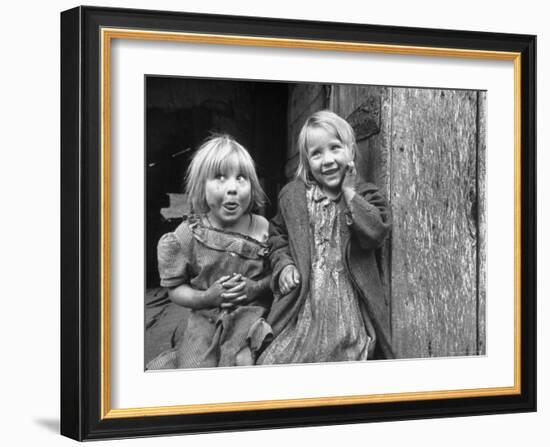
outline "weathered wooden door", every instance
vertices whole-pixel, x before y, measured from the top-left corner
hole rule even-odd
[[[474,91],[342,85],[301,85],[291,88],[289,103],[289,148],[287,174],[291,174],[296,164],[296,136],[306,117],[314,111],[328,107],[349,121],[356,131],[358,147],[357,169],[365,179],[378,185],[388,198],[393,214],[392,236],[378,254],[379,267],[387,288],[387,311],[383,323],[391,334],[393,348],[398,358],[485,354],[485,206],[484,199],[485,159],[485,93]]]

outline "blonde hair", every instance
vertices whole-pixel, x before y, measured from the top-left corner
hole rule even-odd
[[[191,210],[195,213],[207,213],[209,209],[206,199],[205,184],[207,180],[215,177],[219,172],[223,172],[231,166],[237,166],[251,183],[251,198],[247,213],[262,207],[265,201],[265,195],[257,176],[253,160],[247,150],[228,134],[215,134],[205,140],[194,155],[187,171],[186,178],[186,186],[185,190],[191,203]]]
[[[321,128],[340,140],[346,146],[350,152],[351,159],[355,161],[356,147],[355,133],[349,123],[335,113],[329,110],[322,110],[315,113],[308,117],[301,129],[298,138],[298,148],[299,160],[296,172],[296,178],[302,179],[307,185],[313,182],[310,176],[310,169],[308,155],[308,131],[312,128]]]

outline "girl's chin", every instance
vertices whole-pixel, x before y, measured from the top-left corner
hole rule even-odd
[[[234,225],[239,222],[239,221],[243,216],[243,214],[237,214],[233,215],[229,214],[213,214],[215,215],[210,214],[210,219],[217,225],[224,228],[230,226]]]
[[[341,186],[341,179],[337,178],[333,180],[332,179],[330,180],[324,179],[324,181],[320,182],[320,186],[324,189],[329,190],[333,192],[336,192],[340,190]]]

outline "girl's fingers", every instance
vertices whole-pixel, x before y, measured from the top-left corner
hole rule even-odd
[[[234,304],[230,302],[226,303],[222,303],[220,306],[220,308],[224,309],[225,308],[229,308],[234,307]]]
[[[284,295],[288,293],[293,289],[295,288],[295,286],[292,281],[292,279],[288,279],[288,277],[285,282],[284,280],[283,287],[281,290],[282,294]]]
[[[224,303],[238,304],[240,302],[246,299],[248,297],[244,294],[238,294],[226,297],[223,296],[223,293],[222,296],[224,299]]]
[[[236,292],[225,292],[221,294],[221,296],[226,302],[227,300],[231,301],[235,298],[243,295],[241,290]]]
[[[243,280],[242,275],[238,274],[231,276],[230,279],[224,282],[223,286],[227,288],[229,288],[233,287],[238,284],[240,284]]]
[[[292,266],[284,274],[281,278],[280,290],[283,295],[287,294],[299,284],[299,274],[296,268]],[[297,275],[297,282],[295,279],[295,275]]]
[[[229,275],[225,275],[223,276],[216,281],[218,283],[222,283],[228,280],[230,277]]]
[[[289,275],[286,279],[286,286],[287,290],[290,290],[292,288],[293,284],[293,275]]]
[[[242,295],[232,300],[231,302],[235,304],[239,304],[245,301],[246,301],[247,297],[246,295]]]
[[[294,285],[299,285],[300,283],[300,275],[297,269],[294,269],[293,272],[293,279]]]
[[[231,287],[232,288],[227,288],[227,281],[224,285],[227,289],[225,293],[229,293],[241,291],[246,287],[246,284],[243,280],[236,285]]]

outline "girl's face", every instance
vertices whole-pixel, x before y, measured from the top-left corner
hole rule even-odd
[[[334,196],[338,195],[340,191],[342,182],[346,173],[349,162],[351,161],[349,149],[340,141],[337,136],[320,127],[311,127],[308,132],[308,143],[307,152],[309,165],[311,173],[316,181],[325,192]]]
[[[206,180],[205,189],[206,201],[210,210],[209,216],[213,219],[218,226],[223,227],[233,226],[239,223],[240,220],[248,211],[251,200],[251,183],[244,173],[240,170],[236,163],[231,163],[225,170],[215,173],[213,177]]]

